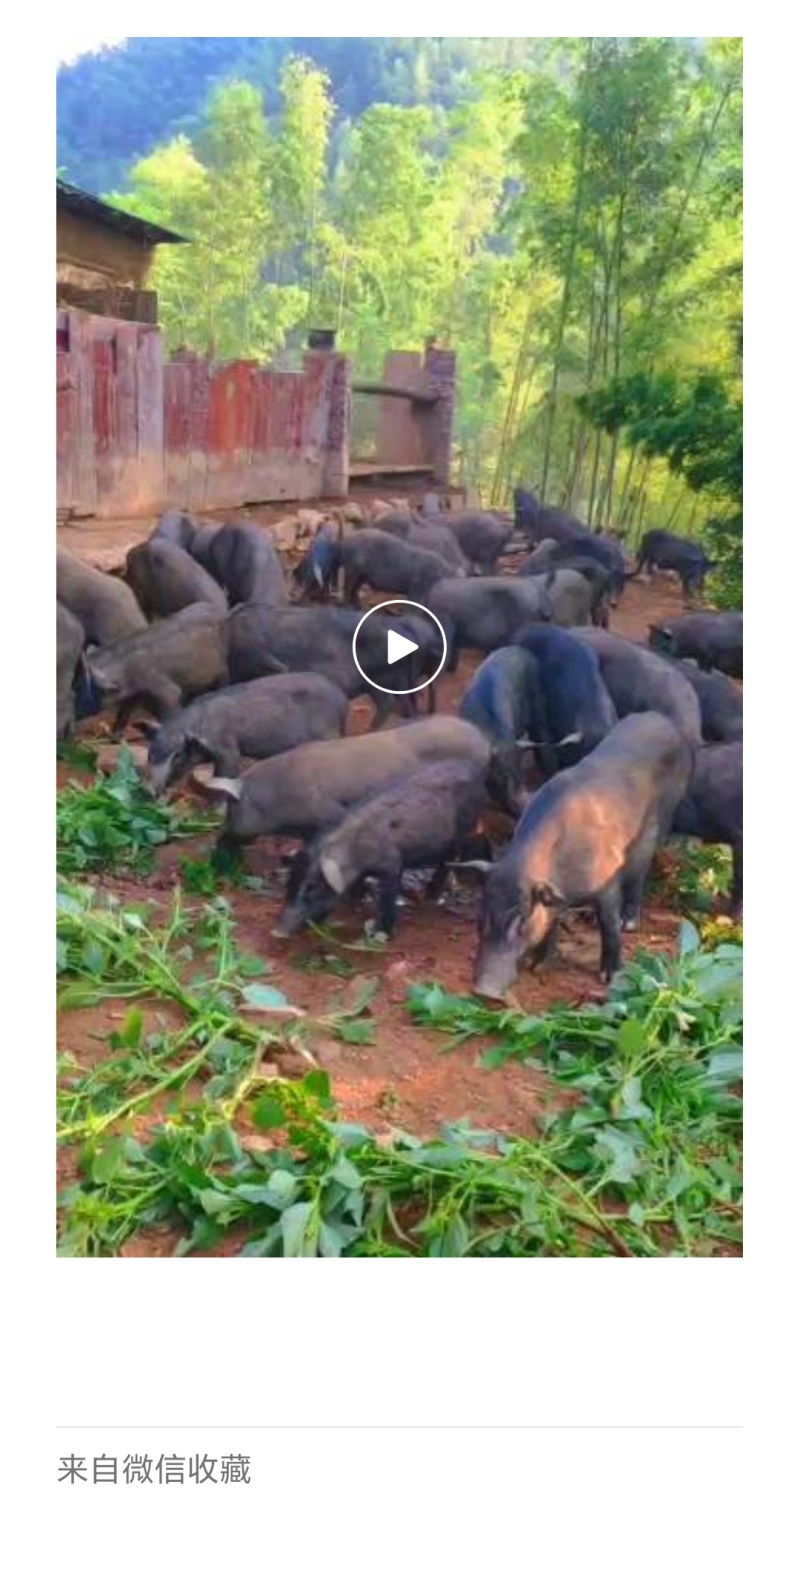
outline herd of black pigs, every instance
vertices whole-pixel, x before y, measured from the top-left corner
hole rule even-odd
[[[486,999],[503,1000],[524,964],[537,963],[552,951],[564,911],[588,905],[597,917],[601,975],[609,980],[621,964],[623,933],[636,926],[653,855],[672,832],[731,846],[733,869],[732,914],[742,912],[742,614],[699,608],[710,562],[699,545],[661,529],[647,532],[634,565],[616,534],[594,530],[520,486],[514,494],[514,515],[441,511],[434,499],[356,527],[335,515],[320,526],[298,566],[287,572],[267,530],[241,520],[199,525],[185,512],[170,511],[128,556],[123,578],[107,574],[62,549],[57,554],[57,738],[66,739],[80,720],[113,708],[115,734],[133,722],[148,738],[146,781],[160,796],[196,766],[214,766],[202,788],[225,808],[216,852],[225,859],[262,834],[293,836],[301,844],[288,863],[283,912],[276,932],[285,936],[326,917],[340,900],[371,880],[377,888],[379,935],[392,935],[404,869],[430,869],[429,893],[439,899],[452,869],[471,869],[481,882],[473,989]],[[627,581],[657,569],[674,572],[691,607],[635,642],[615,634],[608,623]],[[455,672],[462,649],[481,656],[454,715],[437,713],[436,675],[445,639],[445,671]],[[493,854],[481,818],[488,805],[508,813],[517,824],[507,845]],[[368,734],[345,737],[349,700],[370,696],[376,712]],[[498,559],[521,541],[528,551],[515,574],[497,574]],[[361,588],[398,600],[363,619]],[[388,663],[388,630],[414,644],[398,662]]]

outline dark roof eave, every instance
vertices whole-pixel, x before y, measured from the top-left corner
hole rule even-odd
[[[162,243],[182,244],[191,241],[184,236],[108,204],[95,196],[61,179],[57,179],[57,208],[61,210],[105,226],[116,232],[151,245]]]

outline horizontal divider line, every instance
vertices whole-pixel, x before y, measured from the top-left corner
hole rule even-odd
[[[518,1426],[512,1424],[237,1424],[58,1424],[55,1431],[267,1431],[567,1431],[744,1431],[744,1424],[524,1424]]]

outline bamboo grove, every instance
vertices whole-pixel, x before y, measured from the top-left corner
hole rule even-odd
[[[325,69],[294,54],[284,59],[274,94],[244,79],[218,83],[190,135],[178,132],[137,162],[114,200],[188,234],[191,248],[162,251],[156,280],[168,343],[289,364],[298,359],[309,326],[331,326],[363,376],[377,375],[388,348],[415,347],[431,336],[459,353],[456,473],[483,503],[507,504],[513,484],[522,479],[592,523],[623,527],[633,545],[649,524],[696,534],[716,523],[715,536],[738,557],[741,513],[742,207],[742,60],[740,39],[606,38],[532,40],[503,64],[475,49],[454,103],[445,103],[420,79],[417,103],[372,102],[356,116],[341,113]]]

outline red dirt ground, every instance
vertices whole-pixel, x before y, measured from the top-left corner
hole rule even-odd
[[[353,965],[353,973],[378,975],[380,982],[370,1014],[376,1021],[376,1043],[371,1046],[344,1045],[324,1038],[314,1049],[330,1075],[341,1116],[378,1131],[397,1126],[427,1137],[436,1133],[443,1123],[468,1118],[471,1125],[524,1134],[535,1132],[537,1120],[553,1103],[552,1086],[540,1072],[516,1065],[488,1073],[475,1066],[482,1044],[470,1042],[444,1053],[442,1034],[415,1027],[404,1004],[410,984],[435,980],[454,992],[468,992],[475,945],[473,888],[461,882],[443,906],[414,900],[401,908],[398,931],[391,946],[372,953],[331,945],[312,932],[303,932],[286,941],[271,938],[270,930],[280,911],[281,893],[274,862],[296,843],[265,839],[247,850],[248,871],[271,882],[267,896],[238,888],[225,890],[236,916],[238,944],[269,962],[269,979],[311,1017],[328,1013],[347,981],[329,971],[297,967],[298,958],[335,952]],[[566,925],[558,955],[546,968],[522,974],[513,995],[524,1010],[545,1010],[560,1001],[576,1004],[603,997],[604,987],[598,982],[598,932],[588,919],[575,915]],[[611,628],[634,639],[646,636],[648,625],[685,610],[678,585],[659,575],[650,583],[635,581],[627,587]],[[207,856],[211,843],[207,837],[161,849],[156,872],[144,884],[103,878],[116,894],[165,905],[179,880],[181,858]],[[104,1053],[99,1035],[119,1025],[120,1005],[60,1015],[59,1046],[90,1062]],[[147,533],[146,525],[130,522],[61,530],[58,541],[102,564]],[[645,905],[641,931],[626,938],[629,952],[641,944],[661,951],[675,945],[678,915],[658,902],[657,892]],[[465,654],[456,675],[440,677],[439,711],[453,711],[479,658]],[[366,901],[336,915],[335,934],[340,941],[360,940],[371,903]],[[126,1247],[125,1254],[164,1255],[172,1252],[176,1235],[166,1231]],[[349,733],[360,733],[369,726],[373,706],[360,701],[351,708]],[[68,1182],[75,1174],[75,1157],[67,1151],[59,1159],[59,1176]],[[297,1070],[298,1058],[280,1058],[281,1072]],[[507,823],[499,814],[486,821],[500,835]],[[59,769],[59,784],[75,774]]]

